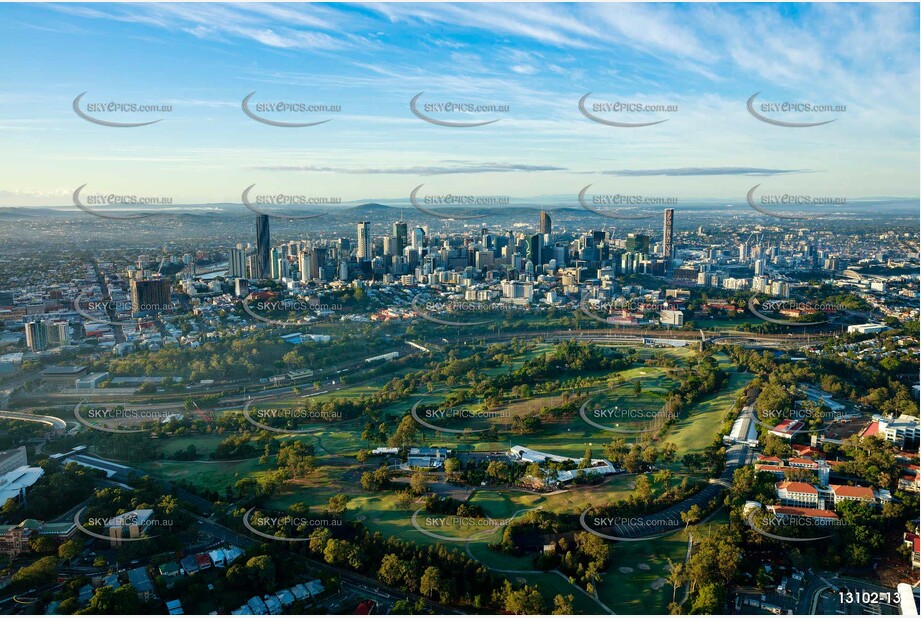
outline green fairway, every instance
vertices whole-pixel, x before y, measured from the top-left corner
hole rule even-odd
[[[639,614],[668,614],[668,604],[672,601],[673,587],[664,580],[668,575],[667,557],[677,563],[684,562],[687,550],[687,533],[682,530],[667,537],[638,542],[619,542],[614,544],[611,563],[598,589],[599,598],[616,613]],[[678,599],[683,594],[679,588]]]
[[[721,424],[742,391],[753,378],[752,374],[730,373],[727,384],[719,393],[707,397],[691,406],[689,410],[681,415],[680,420],[670,427],[663,438],[676,444],[679,454],[702,450],[712,443]]]

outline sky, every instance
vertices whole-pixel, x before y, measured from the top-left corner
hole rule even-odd
[[[70,205],[73,191],[168,197],[178,204],[240,202],[241,191],[254,183],[259,191],[355,201],[405,198],[421,183],[427,194],[528,197],[559,196],[560,206],[575,206],[579,190],[592,183],[595,193],[741,200],[756,183],[765,191],[849,198],[919,196],[919,5],[913,4],[76,4],[0,4],[0,50],[7,61],[0,75],[0,206]],[[340,108],[324,112],[273,112],[259,106],[275,101]],[[108,102],[172,107],[169,112],[106,112]],[[791,112],[761,105],[784,102],[834,106],[829,112]],[[160,121],[144,126],[111,128],[75,114],[74,99],[83,92],[78,108],[89,117],[112,122]],[[249,110],[275,122],[328,123],[284,128],[253,120],[240,106],[250,92]],[[491,107],[492,112],[439,112],[432,105],[447,102]],[[655,112],[608,111],[603,103],[670,106]],[[810,127],[781,126],[755,118],[745,106],[755,92],[754,110],[764,118],[791,123],[834,122]],[[578,102],[589,93],[582,108],[604,122],[655,124],[637,127],[611,126],[583,115]],[[470,124],[494,121],[481,126],[444,126],[437,121]],[[432,123],[414,115],[409,102],[418,95],[416,110]]]

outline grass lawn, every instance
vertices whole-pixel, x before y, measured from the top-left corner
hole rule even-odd
[[[678,448],[679,457],[685,453],[702,450],[712,443],[715,436],[726,415],[744,388],[754,377],[750,374],[730,373],[727,385],[718,393],[710,396],[694,404],[664,435],[664,440],[675,443]]]
[[[687,550],[687,534],[682,530],[667,537],[640,542],[619,542],[614,544],[612,561],[604,578],[598,587],[599,598],[616,613],[637,614],[668,614],[668,605],[672,599],[673,588],[669,583],[660,581],[668,576],[668,558],[675,562],[684,562]],[[653,587],[657,582],[663,584],[657,591]],[[648,570],[642,569],[639,565],[648,565]],[[632,570],[625,573],[620,568]],[[679,588],[679,599],[682,593]]]
[[[220,461],[211,462],[163,461],[144,462],[135,466],[163,480],[175,481],[184,480],[204,489],[210,489],[219,491],[243,478],[250,476],[257,476],[261,472],[268,470],[270,466],[259,464],[257,459],[233,463]]]

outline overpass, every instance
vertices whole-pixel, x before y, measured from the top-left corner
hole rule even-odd
[[[0,410],[0,419],[17,420],[28,422],[35,422],[44,424],[50,426],[53,430],[63,431],[68,427],[65,421],[57,417],[7,411]]]

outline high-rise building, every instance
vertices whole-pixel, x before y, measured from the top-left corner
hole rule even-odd
[[[170,282],[166,279],[132,279],[130,283],[130,289],[133,313],[162,311],[170,307]]]
[[[314,248],[309,248],[300,254],[299,261],[300,281],[307,282],[320,278],[320,253]]]
[[[422,248],[424,244],[425,232],[421,227],[415,227],[412,233],[411,242],[412,248],[417,250]]]
[[[392,247],[394,255],[402,255],[403,251],[407,245],[408,233],[407,222],[399,221],[393,223],[392,235],[396,240],[396,246]]]
[[[664,210],[662,254],[665,261],[666,270],[670,270],[673,257],[673,228],[674,208],[669,208]]]
[[[228,276],[231,278],[246,278],[246,252],[241,249],[235,248],[230,250],[230,253],[228,261]]]
[[[253,273],[253,277],[259,279],[263,279],[270,276],[271,272],[270,239],[270,227],[268,215],[257,215],[256,226],[256,234],[257,238],[256,251],[256,272]]]
[[[542,260],[543,236],[539,234],[535,234],[526,238],[525,256],[526,260],[530,260],[535,267],[536,267],[543,263]]]
[[[48,346],[46,329],[43,322],[39,321],[25,322],[25,329],[26,341],[28,349],[33,352],[37,352],[46,350]]]
[[[370,260],[372,256],[372,249],[370,233],[370,221],[362,221],[357,224],[358,243],[357,246],[357,256],[359,260]]]
[[[642,234],[636,234],[630,233],[625,240],[625,248],[628,252],[632,252],[644,254],[649,254],[649,236]]]
[[[539,218],[539,233],[542,235],[548,235],[552,233],[552,221],[550,215],[545,211],[541,211]]]
[[[70,341],[70,330],[68,322],[60,320],[52,322],[45,322],[46,337],[48,346],[53,347],[67,345]]]

